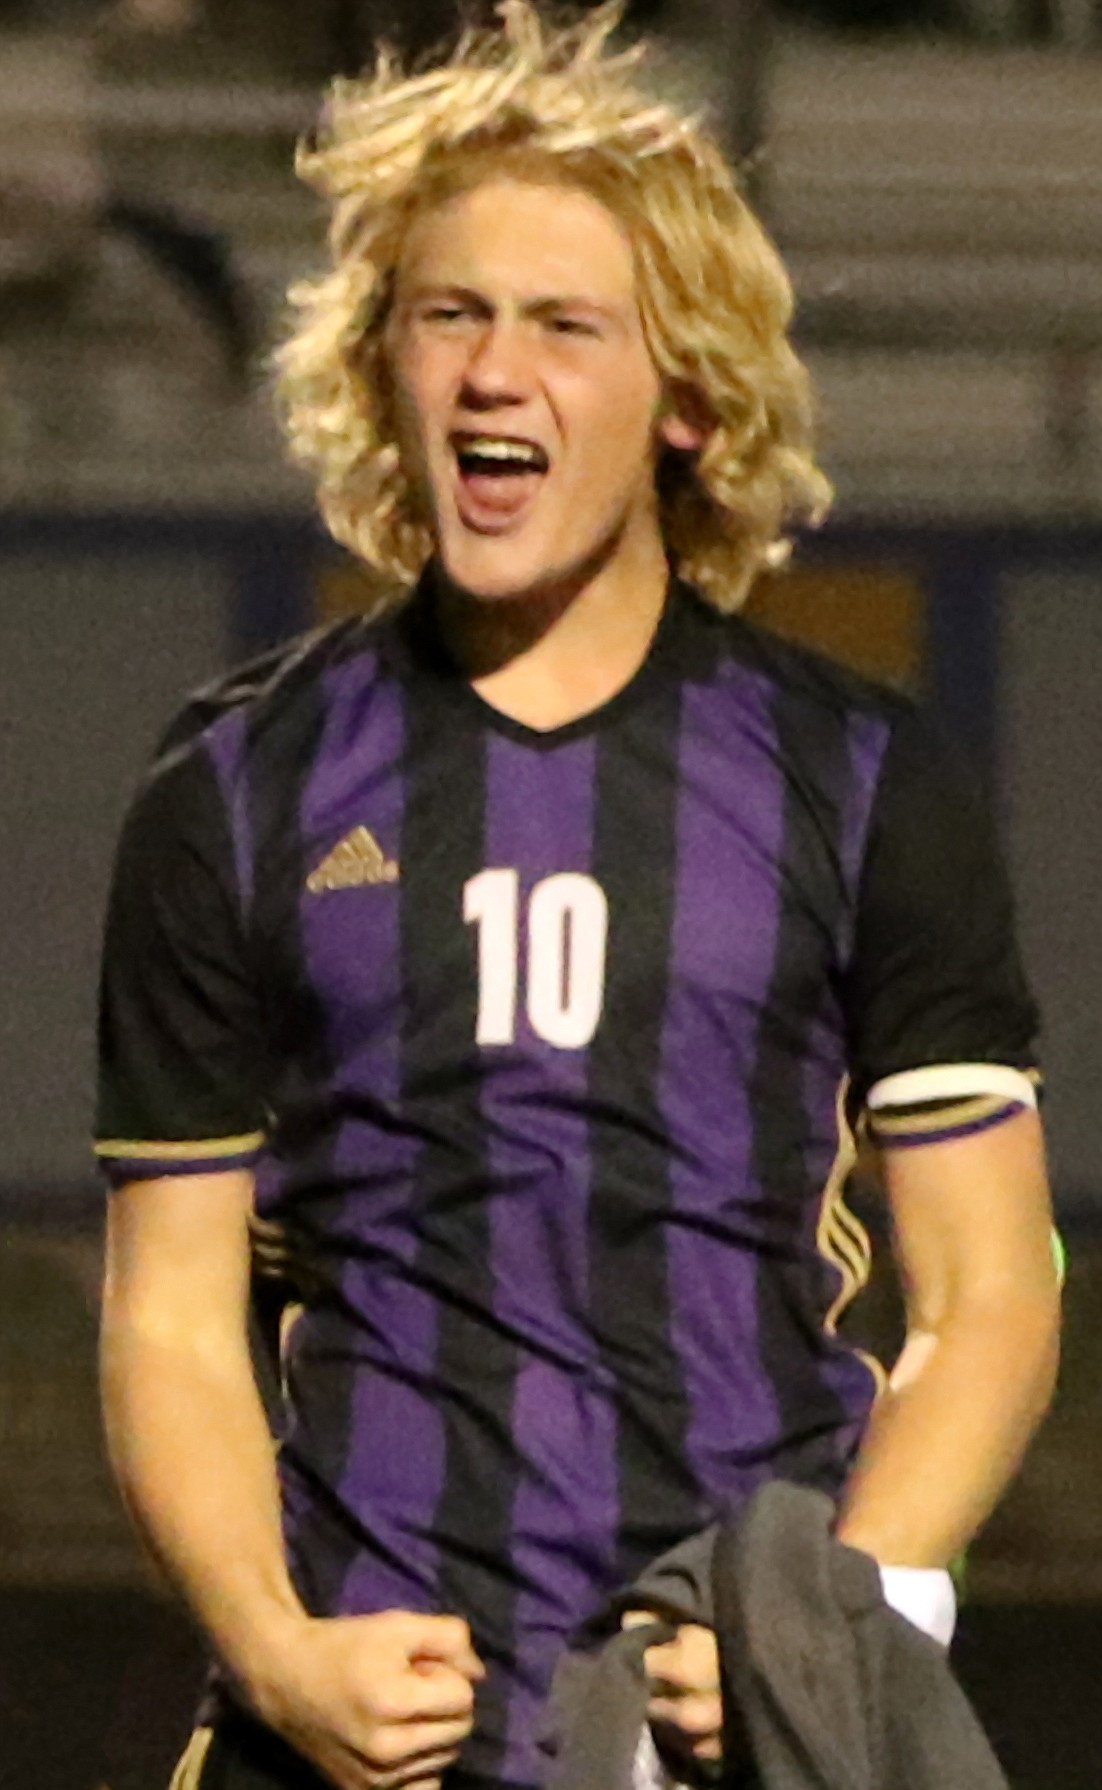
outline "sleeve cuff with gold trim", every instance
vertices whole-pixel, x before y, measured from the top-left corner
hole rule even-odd
[[[1040,1073],[994,1063],[959,1063],[926,1066],[886,1077],[872,1086],[866,1100],[865,1127],[870,1140],[877,1145],[894,1148],[914,1147],[966,1137],[995,1127],[1024,1109],[1036,1108]]]
[[[218,1173],[253,1166],[265,1144],[265,1133],[258,1131],[219,1139],[150,1141],[109,1139],[96,1141],[94,1151],[100,1166],[112,1185],[138,1180],[181,1175]]]

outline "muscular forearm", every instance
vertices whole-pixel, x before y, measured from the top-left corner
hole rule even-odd
[[[109,1311],[103,1334],[103,1382],[107,1428],[116,1470],[141,1529],[166,1573],[187,1599],[246,1701],[338,1790],[378,1790],[379,1785],[437,1790],[472,1726],[473,1684],[483,1675],[465,1622],[453,1616],[389,1611],[358,1618],[312,1620],[302,1608],[284,1566],[274,1455],[246,1352],[204,1351],[136,1332],[132,1324],[113,1322]]]
[[[437,1789],[472,1726],[473,1686],[482,1675],[466,1623],[456,1616],[389,1610],[350,1617],[308,1615],[293,1589],[285,1562],[274,1451],[254,1377],[247,1338],[249,1283],[248,1217],[255,1195],[250,1175],[231,1171],[132,1183],[114,1193],[108,1214],[101,1373],[110,1450],[123,1491],[157,1560],[194,1611],[246,1702],[339,1790],[367,1790],[416,1784]]]
[[[943,1319],[936,1332],[914,1334],[872,1419],[844,1500],[837,1532],[843,1540],[870,1553],[883,1564],[945,1566],[976,1533],[1009,1482],[1052,1395],[1057,1358],[1058,1296],[1054,1287],[1051,1297],[989,1297],[964,1300]]]
[[[102,1377],[105,1419],[111,1456],[124,1496],[155,1558],[193,1610],[228,1669],[253,1698],[261,1694],[269,1659],[285,1636],[306,1619],[291,1584],[284,1559],[273,1448],[243,1340],[239,1352],[204,1350],[201,1341],[184,1342],[143,1330],[108,1306],[102,1332]]]

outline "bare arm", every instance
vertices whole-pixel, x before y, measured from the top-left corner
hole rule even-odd
[[[252,1176],[239,1172],[139,1182],[114,1195],[109,1210],[101,1354],[104,1413],[111,1458],[127,1503],[159,1564],[192,1606],[227,1666],[247,1684],[262,1670],[263,1660],[253,1658],[254,1637],[274,1637],[301,1621],[304,1611],[291,1586],[283,1556],[272,1445],[252,1371],[247,1336],[249,1253],[247,1217],[252,1201]]]
[[[1051,1213],[1040,1124],[1035,1112],[1024,1111],[990,1131],[929,1146],[886,1151],[885,1172],[908,1308],[908,1341],[872,1421],[844,1499],[838,1530],[841,1539],[868,1552],[884,1565],[945,1566],[975,1534],[1010,1481],[1053,1393],[1058,1352],[1059,1290],[1051,1243]]]
[[[1023,1113],[994,1130],[968,1139],[889,1153],[887,1177],[908,1301],[909,1337],[887,1391],[876,1412],[845,1497],[838,1534],[886,1566],[943,1567],[977,1531],[1013,1475],[1051,1396],[1057,1357],[1059,1292],[1051,1242],[1051,1216],[1040,1126],[1035,1113]],[[719,1757],[722,1717],[714,1636],[703,1628],[685,1626],[674,1641],[646,1655],[652,1693],[648,1716],[671,1750],[704,1759]]]
[[[357,1619],[319,1621],[306,1614],[291,1584],[283,1553],[274,1451],[252,1369],[247,1332],[251,1174],[234,1172],[139,1181],[115,1193],[110,1206],[102,1339],[103,1400],[110,1454],[127,1502],[154,1556],[194,1611],[246,1702],[319,1765],[341,1790],[377,1790],[410,1782],[434,1784],[470,1728],[473,1682],[481,1673],[463,1621],[396,1611]]]

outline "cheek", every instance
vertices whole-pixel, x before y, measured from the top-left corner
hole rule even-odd
[[[658,389],[648,377],[623,377],[602,381],[598,391],[590,393],[586,407],[585,432],[588,444],[587,458],[594,470],[595,476],[607,485],[633,482],[634,472],[653,464],[659,401]]]
[[[407,349],[395,356],[392,363],[395,413],[402,438],[424,442],[450,402],[455,383],[453,359],[447,352]]]

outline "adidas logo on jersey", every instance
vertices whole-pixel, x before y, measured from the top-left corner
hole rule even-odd
[[[396,882],[399,877],[399,866],[394,860],[387,857],[368,828],[361,824],[340,841],[308,877],[306,887],[312,894],[347,888]]]

